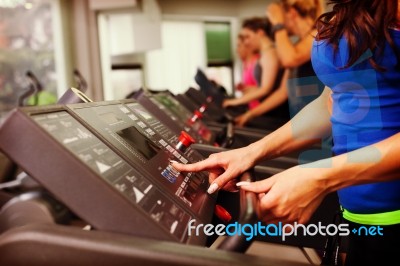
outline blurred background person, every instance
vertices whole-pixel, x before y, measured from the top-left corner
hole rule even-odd
[[[257,117],[267,114],[274,117],[278,117],[286,121],[299,112],[307,104],[319,96],[323,89],[323,85],[316,76],[311,63],[311,55],[312,43],[316,34],[315,20],[322,14],[324,4],[322,0],[283,0],[279,3],[273,3],[268,5],[266,14],[271,25],[269,35],[271,40],[275,41],[275,50],[281,65],[290,70],[280,80],[281,82],[275,85],[275,89],[258,105],[236,118],[237,125],[242,126],[246,124]],[[237,100],[233,103],[241,103],[242,101]]]
[[[258,63],[255,67],[254,72],[258,87],[256,89],[252,88],[240,98],[226,100],[223,104],[224,107],[236,106],[251,103],[256,100],[261,100],[275,91],[280,86],[284,71],[280,63],[271,34],[271,23],[265,18],[253,18],[243,21],[241,33],[244,40],[244,44],[251,48],[255,52],[260,52],[260,58]],[[256,108],[258,104],[250,104],[250,110]],[[283,115],[288,118],[288,116],[279,112],[278,115]]]
[[[272,34],[275,40],[276,48],[281,64],[285,67],[291,69],[287,86],[290,106],[291,116],[295,115],[307,104],[319,96],[324,87],[316,76],[311,63],[311,56],[312,44],[317,32],[315,25],[316,20],[322,13],[324,9],[324,4],[322,0],[281,0],[280,3],[273,3],[267,6],[266,14],[272,25]],[[293,42],[293,37],[298,40]]]
[[[237,94],[238,98],[239,97],[253,90],[257,89],[257,85],[258,83],[256,79],[255,72],[255,68],[257,64],[259,57],[259,52],[255,51],[245,43],[245,36],[242,32],[238,35],[237,42],[236,51],[241,63],[242,70],[241,75],[241,82],[235,86]],[[252,108],[258,105],[260,103],[256,100],[249,102],[249,108]]]
[[[268,97],[263,100],[253,108],[250,109],[243,114],[235,118],[235,122],[237,126],[244,126],[252,120],[265,114],[276,118],[280,118],[282,123],[286,122],[290,119],[288,101],[287,83],[288,81],[289,72],[290,71],[286,70],[281,80],[279,87],[274,90]]]

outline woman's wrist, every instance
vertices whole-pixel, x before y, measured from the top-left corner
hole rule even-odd
[[[248,121],[252,119],[252,117],[253,119],[255,115],[254,114],[252,111],[253,110],[250,110],[246,112],[245,115]]]
[[[234,98],[236,99],[229,100],[229,105],[232,106],[236,106],[241,104],[241,98]]]
[[[271,35],[274,36],[275,36],[275,34],[281,31],[286,30],[285,25],[282,23],[276,23],[276,24],[272,26],[271,31]]]
[[[278,157],[279,157],[280,151],[280,144],[279,135],[276,134],[276,132],[271,132],[273,133],[269,134],[260,140],[257,141],[249,145],[250,148],[252,152],[256,157],[258,162],[259,161],[265,159],[272,159]]]
[[[263,159],[265,155],[266,151],[268,147],[263,144],[262,141],[258,141],[252,143],[246,147],[248,152],[247,151],[247,155],[251,157],[254,162],[255,163]]]
[[[223,107],[235,106],[236,104],[236,99],[227,99],[229,100],[224,100],[223,105]]]

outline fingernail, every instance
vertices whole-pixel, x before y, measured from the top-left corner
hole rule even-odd
[[[247,186],[251,184],[251,183],[246,181],[243,181],[239,182],[235,185],[239,187],[243,186]]]
[[[214,184],[211,184],[207,191],[209,194],[213,194],[214,192],[218,190],[219,187],[217,183],[212,183]]]
[[[180,164],[178,162],[174,160],[170,160],[170,163],[175,164]]]

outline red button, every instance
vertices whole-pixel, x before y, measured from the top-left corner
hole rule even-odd
[[[183,131],[181,131],[181,133],[178,139],[179,139],[179,143],[180,141],[186,148],[190,146],[191,144],[195,143],[195,141],[187,132]]]
[[[228,223],[232,218],[232,217],[228,211],[226,209],[219,205],[216,205],[215,208],[214,212],[217,217],[225,223]]]
[[[199,110],[195,110],[194,115],[198,117],[197,118],[201,119],[203,116],[203,115]]]
[[[207,108],[206,104],[204,104],[200,106],[199,111],[202,113],[204,113]]]

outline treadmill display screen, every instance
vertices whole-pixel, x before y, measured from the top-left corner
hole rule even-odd
[[[154,144],[144,136],[133,126],[132,126],[116,132],[119,136],[123,138],[126,142],[130,144],[132,148],[136,149],[138,151],[148,160],[152,159],[157,153],[157,152],[161,150],[162,149]]]

